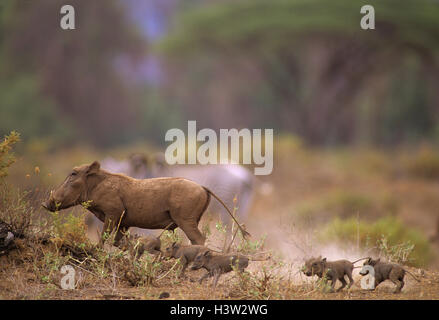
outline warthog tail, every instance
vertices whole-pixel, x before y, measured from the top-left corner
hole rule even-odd
[[[238,222],[231,211],[223,201],[214,193],[206,187],[203,186],[203,187],[206,191],[208,193],[214,197],[218,202],[224,206],[224,207],[228,212],[239,228],[244,238],[251,236]]]
[[[269,253],[264,256],[262,255],[267,252],[261,252],[251,256],[246,256],[249,260],[254,261],[266,261],[270,259],[271,259],[271,254]]]
[[[370,257],[364,257],[366,258],[361,258],[351,263],[354,264],[362,260],[368,259]]]

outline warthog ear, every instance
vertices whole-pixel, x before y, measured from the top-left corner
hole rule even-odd
[[[91,164],[90,164],[86,172],[87,176],[88,175],[96,174],[100,169],[100,163],[97,161],[95,161]]]
[[[322,262],[326,262],[327,258],[326,257],[322,259]]]
[[[171,245],[172,249],[173,248],[177,246],[177,242],[173,242]]]
[[[205,251],[203,255],[207,257],[211,256],[211,252],[212,251],[208,250],[206,251]]]

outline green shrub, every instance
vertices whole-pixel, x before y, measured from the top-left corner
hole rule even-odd
[[[81,247],[90,246],[89,240],[87,236],[87,228],[85,222],[85,215],[77,216],[70,212],[67,214],[62,214],[58,211],[53,212],[49,212],[50,217],[49,224],[51,231],[52,235],[51,241],[60,247],[64,244],[73,247]]]
[[[8,135],[4,139],[0,144],[0,221],[7,223],[16,236],[20,237],[29,235],[31,227],[36,211],[32,206],[30,201],[28,198],[28,193],[20,191],[18,188],[15,188],[8,184],[4,178],[8,175],[8,170],[15,161],[15,157],[11,150],[16,143],[20,141],[20,137],[19,133],[13,131]]]
[[[428,240],[418,231],[405,225],[395,217],[387,216],[372,223],[360,222],[354,218],[343,220],[336,218],[330,223],[320,232],[319,236],[322,241],[335,241],[341,245],[350,246],[354,245],[358,243],[362,249],[372,249],[377,253],[386,256],[389,260],[414,266],[425,266],[433,259],[433,254]]]
[[[13,131],[8,135],[6,135],[4,139],[0,144],[0,178],[7,176],[7,170],[15,161],[14,155],[11,151],[12,147],[18,142],[20,141],[20,136],[18,132]]]
[[[295,211],[299,220],[314,220],[318,219],[324,221],[334,217],[346,218],[359,215],[362,218],[375,217],[385,215],[392,215],[396,214],[399,208],[396,199],[388,195],[378,196],[373,196],[349,190],[339,190],[326,195],[319,199],[313,199],[313,201],[307,201],[299,205]]]
[[[29,236],[33,233],[38,232],[33,227],[33,223],[36,218],[36,211],[27,198],[27,192],[22,192],[18,189],[12,187],[0,179],[0,221],[7,223],[16,236],[20,237],[25,236]]]

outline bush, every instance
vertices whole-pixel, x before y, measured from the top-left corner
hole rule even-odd
[[[36,211],[32,206],[27,198],[27,194],[17,189],[14,189],[3,181],[0,180],[0,220],[8,224],[16,237],[21,237],[28,236],[35,230],[31,230],[32,223],[36,215]]]
[[[378,197],[348,190],[339,190],[328,194],[319,199],[311,201],[307,201],[299,205],[296,210],[297,217],[301,220],[314,220],[318,219],[322,221],[327,221],[331,218],[335,217],[346,218],[359,215],[362,218],[370,218],[385,215],[395,215],[398,211],[398,204],[393,197],[386,195]]]
[[[26,197],[26,193],[23,193],[13,188],[7,184],[4,178],[8,175],[8,168],[15,162],[15,158],[11,150],[15,144],[20,141],[20,136],[17,132],[13,131],[8,135],[4,139],[0,144],[0,222],[4,222],[8,224],[11,230],[17,238],[25,235],[29,230],[34,211]]]
[[[362,249],[370,249],[392,261],[419,267],[427,265],[433,259],[433,254],[428,240],[418,231],[405,225],[400,221],[394,217],[389,216],[380,219],[372,223],[360,222],[354,218],[343,220],[336,218],[323,229],[319,236],[322,241],[335,241],[340,244],[348,246],[358,243]]]
[[[77,246],[83,249],[87,244],[88,248],[91,245],[87,236],[87,228],[85,222],[85,215],[77,216],[70,212],[66,215],[62,215],[57,211],[49,213],[51,218],[49,221],[51,231],[52,241],[60,246],[64,244],[73,247]]]
[[[20,134],[13,130],[9,135],[5,136],[4,141],[0,143],[0,220],[8,224],[10,228],[10,231],[14,233],[15,237],[26,237],[31,238],[38,234],[41,236],[41,228],[34,224],[36,220],[38,209],[34,207],[33,203],[36,202],[40,203],[37,198],[40,194],[37,192],[26,192],[14,187],[7,183],[5,178],[8,174],[8,170],[15,161],[15,157],[11,150],[16,143],[20,141]],[[35,167],[35,173],[39,172],[39,168]]]
[[[283,277],[279,275],[279,270],[282,266],[282,264],[278,263],[268,267],[264,266],[261,270],[253,274],[246,271],[240,272],[233,266],[234,271],[237,276],[237,281],[232,283],[232,287],[230,291],[230,296],[235,299],[256,299],[261,300],[276,299],[282,298],[281,294],[284,284],[282,284]]]
[[[11,152],[12,147],[18,142],[20,141],[20,136],[18,132],[12,131],[10,134],[5,136],[4,141],[0,143],[0,178],[4,178],[7,174],[7,170],[15,161],[14,155]]]

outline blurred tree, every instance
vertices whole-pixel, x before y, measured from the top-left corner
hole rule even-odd
[[[10,78],[8,81],[0,80],[0,95],[1,99],[0,118],[0,137],[11,131],[20,128],[23,137],[28,140],[36,137],[49,139],[56,143],[60,143],[70,139],[72,134],[72,127],[65,118],[58,114],[52,102],[40,94],[37,86],[37,82],[30,76],[23,75],[18,78]]]
[[[312,144],[342,143],[362,141],[388,144],[432,136],[438,123],[439,92],[436,87],[439,76],[438,58],[439,42],[439,3],[429,0],[395,0],[363,1],[341,0],[329,2],[322,0],[245,0],[241,1],[225,1],[183,14],[173,31],[162,43],[160,49],[167,54],[172,65],[173,80],[168,83],[189,112],[188,116],[201,120],[204,126],[217,128],[235,126],[264,126],[301,134]],[[372,4],[376,12],[376,30],[365,31],[360,28],[361,5]]]
[[[54,121],[54,109],[64,117],[70,118],[78,129],[78,136],[89,142],[102,145],[114,144],[133,136],[140,125],[137,120],[138,105],[136,89],[128,85],[118,67],[128,64],[134,64],[145,54],[145,42],[127,16],[119,0],[109,0],[104,3],[97,1],[75,0],[73,4],[76,12],[76,29],[67,31],[60,28],[60,8],[66,2],[57,0],[51,1],[1,0],[0,15],[1,83],[5,85],[2,90],[22,90],[35,93],[36,87],[46,99],[32,104],[28,101],[16,101],[11,92],[7,98],[0,97],[0,102],[5,106],[1,115],[12,119],[22,116],[23,126],[43,124],[41,128],[29,128],[28,133],[37,135],[42,134],[41,130],[50,131],[49,127],[54,125],[59,121]],[[32,84],[27,80],[18,80],[17,84],[7,83],[10,78],[20,78],[24,74],[30,74],[36,83]],[[31,125],[32,120],[24,120],[31,110],[41,118]],[[13,125],[17,125],[14,119],[9,126],[0,126],[4,130]],[[25,135],[27,129],[17,128]],[[29,94],[24,99],[32,100]],[[49,99],[54,103],[45,103]]]
[[[150,142],[154,143],[157,145],[163,145],[168,144],[164,139],[167,130],[171,128],[187,128],[187,121],[186,123],[181,120],[185,117],[182,114],[183,110],[181,110],[180,105],[171,97],[161,88],[145,86],[142,90],[142,107],[139,116],[139,120],[142,124],[142,126],[139,130],[139,135],[143,137]]]

